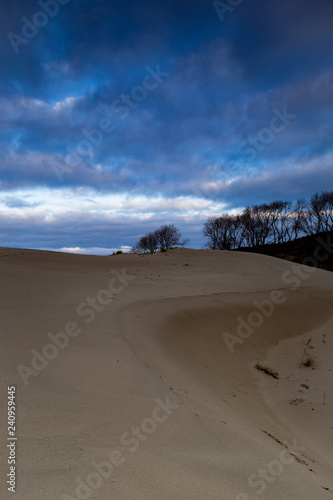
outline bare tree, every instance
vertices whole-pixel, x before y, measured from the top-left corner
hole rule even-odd
[[[237,215],[235,216],[234,217],[233,223],[234,239],[234,247],[235,249],[240,248],[243,244],[244,240],[243,233],[242,221],[242,217],[241,215]]]
[[[137,244],[133,247],[132,252],[137,253],[146,253],[148,252],[153,253],[157,251],[159,244],[156,236],[155,233],[151,232],[141,237]]]
[[[298,200],[298,224],[303,234],[309,236],[317,234],[317,229],[319,222],[318,218],[316,222],[316,212],[317,208],[316,205],[317,204],[316,200],[312,196],[312,200],[305,200],[307,199]]]
[[[154,231],[158,242],[159,248],[162,251],[167,250],[173,247],[178,246],[184,246],[185,242],[186,241],[182,241],[182,236],[180,230],[173,224],[169,225],[162,225],[158,230]]]
[[[312,223],[314,227],[314,233],[317,234],[321,232],[329,231],[332,229],[333,217],[333,192],[324,191],[323,190],[321,194],[317,193],[312,196],[310,203],[312,218]]]
[[[153,253],[159,250],[164,251],[176,246],[184,246],[190,239],[183,239],[180,230],[173,224],[169,225],[162,225],[160,228],[141,237],[137,244],[132,248],[132,252],[137,253],[143,253],[148,252]]]
[[[272,224],[269,207],[266,203],[261,205],[255,205],[251,207],[246,207],[246,208],[241,216],[241,222],[243,230],[243,236],[248,246],[254,247],[255,246],[264,245],[271,231]]]
[[[308,202],[304,199],[298,199],[294,205],[293,204],[292,213],[292,224],[291,222],[293,239],[296,239],[301,235],[307,234],[304,231],[305,219],[306,215],[305,214],[305,210],[307,203]]]
[[[311,215],[311,219],[313,234],[317,234],[324,231],[325,223],[325,218],[326,198],[324,193],[320,194],[317,191],[311,198],[309,206],[309,211]]]
[[[272,243],[281,243],[284,241],[291,241],[292,237],[292,202],[283,201],[275,201],[269,204],[269,208],[271,213],[271,227],[273,239]]]
[[[203,232],[204,236],[208,238],[207,247],[213,250],[230,250],[240,246],[241,231],[239,231],[240,225],[240,221],[239,217],[226,214],[224,214],[220,217],[214,218],[215,217],[210,218],[204,225]]]
[[[211,217],[204,223],[203,232],[204,236],[209,239],[208,240],[206,244],[206,247],[211,250],[217,250],[219,249],[218,244],[218,227],[217,218],[213,217]]]
[[[322,193],[325,198],[326,202],[325,210],[326,208],[326,219],[327,221],[325,227],[325,231],[332,231],[333,229],[333,191],[327,192],[329,191],[326,191]]]

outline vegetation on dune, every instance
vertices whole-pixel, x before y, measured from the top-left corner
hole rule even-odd
[[[323,191],[312,196],[310,200],[300,199],[295,202],[278,200],[270,203],[264,203],[246,207],[240,215],[223,214],[219,217],[212,217],[204,224],[203,233],[207,240],[207,248],[215,250],[224,250],[239,249],[243,247],[256,247],[269,244],[278,244],[293,241],[301,237],[317,235],[321,233],[333,231],[333,191]]]
[[[256,369],[260,370],[276,379],[279,379],[279,374],[271,369],[268,365],[264,365],[259,363],[258,362],[255,366]]]
[[[188,243],[189,239],[183,239],[180,230],[173,224],[168,225],[163,225],[158,229],[153,232],[150,232],[140,238],[136,245],[132,249],[132,253],[153,253],[157,251],[164,251],[168,250],[177,246],[183,246]]]
[[[240,215],[223,214],[218,217],[212,217],[204,224],[203,233],[207,240],[206,247],[212,250],[233,250],[255,252],[273,256],[304,264],[310,264],[309,256],[315,255],[318,267],[333,271],[333,253],[331,249],[331,240],[333,229],[333,190],[314,194],[309,200],[301,199],[295,202],[287,201],[277,201],[246,207]],[[318,259],[318,243],[322,247]]]
[[[300,360],[300,366],[308,367],[312,367],[314,365],[315,361],[313,357],[308,356],[307,358],[303,359]]]

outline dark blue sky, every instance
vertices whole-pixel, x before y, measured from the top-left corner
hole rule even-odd
[[[0,245],[52,249],[75,249],[82,252],[103,253],[135,244],[141,235],[163,223],[175,223],[191,241],[190,246],[200,248],[204,243],[201,232],[203,222],[210,216],[226,211],[238,211],[248,204],[283,199],[289,200],[310,196],[316,191],[333,188],[333,68],[333,2],[329,0],[229,0],[216,2],[203,0],[112,0],[2,0],[0,8],[1,107],[0,124]]]

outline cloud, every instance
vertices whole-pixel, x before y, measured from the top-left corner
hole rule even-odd
[[[332,182],[331,170],[333,121],[332,68],[332,2],[324,0],[315,5],[311,0],[256,2],[243,2],[221,22],[211,2],[200,0],[109,2],[102,0],[72,0],[15,54],[6,35],[10,31],[21,34],[23,15],[31,20],[40,7],[38,2],[15,1],[15,10],[9,0],[2,0],[0,8],[0,28],[3,35],[0,44],[0,62],[5,71],[0,83],[0,169],[1,213],[12,225],[12,229],[3,220],[4,232],[15,245],[21,242],[46,246],[50,239],[55,248],[94,248],[96,224],[100,248],[119,248],[122,244],[130,245],[144,228],[166,221],[184,223],[200,246],[200,224],[205,216],[227,209],[236,210],[250,203],[280,198],[307,196]],[[149,66],[170,74],[155,89],[148,92],[144,99],[129,106],[126,118],[111,105],[142,85]],[[274,112],[285,108],[296,117],[281,133],[276,133],[252,155],[243,154],[248,142],[269,128]],[[110,242],[109,227],[113,227],[115,237]],[[102,131],[101,124],[107,122],[110,128]],[[32,236],[24,231],[28,222]]]
[[[110,255],[120,250],[121,249],[113,248],[102,248],[98,247],[84,248],[79,248],[81,247],[68,248],[64,247],[57,250],[53,249],[50,250],[54,251],[57,251],[67,253],[86,255],[99,255],[103,256]],[[43,249],[45,250],[49,250],[50,249]]]
[[[15,197],[5,196],[2,201],[2,202],[6,207],[11,208],[20,208],[18,209],[36,207],[37,205],[38,204],[33,204],[29,202],[24,199],[17,197]]]

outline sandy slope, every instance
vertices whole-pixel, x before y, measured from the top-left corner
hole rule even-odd
[[[17,499],[46,500],[76,498],[139,500],[235,499],[320,500],[333,498],[333,361],[332,311],[333,297],[333,274],[319,270],[310,275],[300,266],[260,255],[187,250],[176,250],[153,256],[128,255],[108,257],[79,256],[26,250],[0,249],[1,403],[5,409],[7,385],[15,385],[17,389]],[[45,351],[54,357],[21,378],[18,365],[32,369],[33,348],[40,354],[47,344],[54,344],[50,337],[66,329],[77,336],[67,336],[67,345]],[[236,335],[240,317],[245,322],[258,308],[254,303],[266,305],[267,317],[229,349],[224,334]],[[7,435],[5,415],[1,412],[1,498],[12,498],[6,491],[7,453],[5,442]],[[279,381],[254,369],[256,362],[266,362],[279,373]],[[299,367],[299,359],[308,354],[316,357],[315,369]],[[267,301],[280,296],[280,302],[268,313]],[[106,292],[112,277],[113,301]],[[123,267],[131,278],[126,281],[121,271]],[[304,277],[296,281],[296,270]]]

